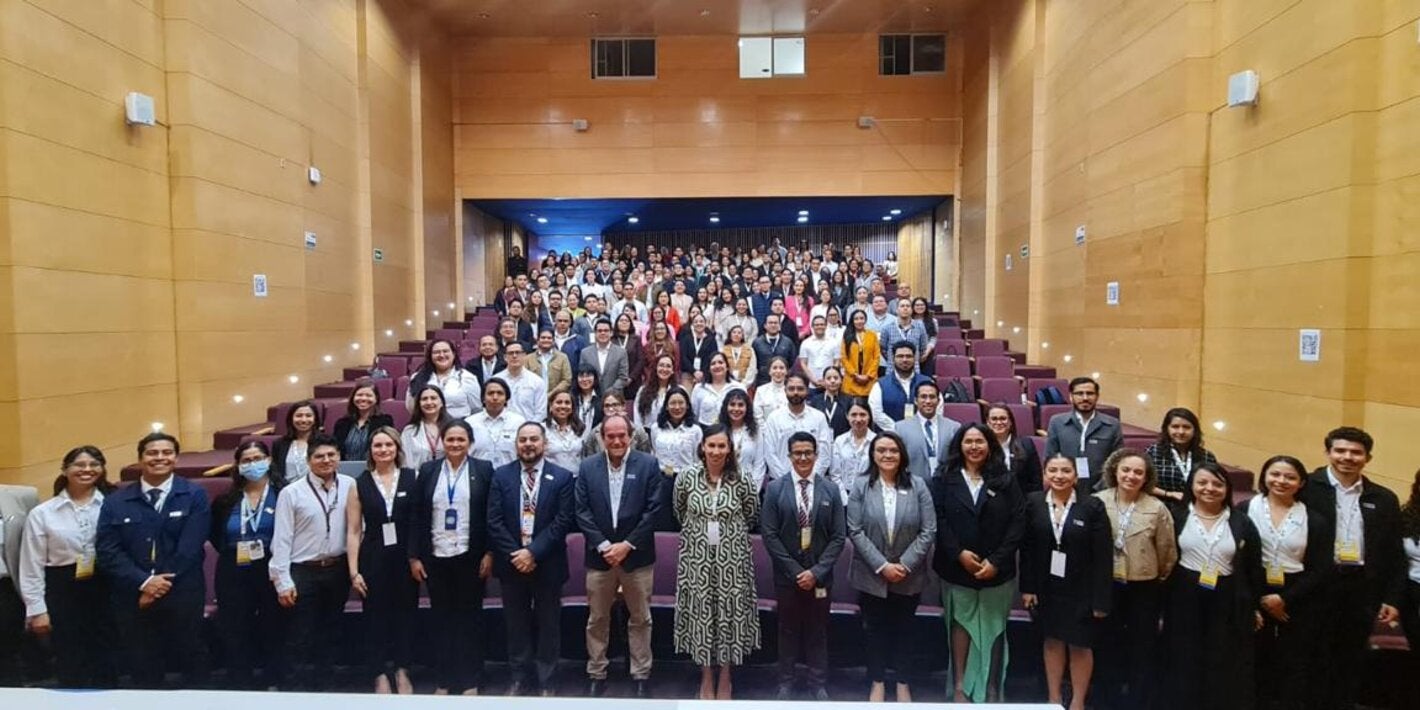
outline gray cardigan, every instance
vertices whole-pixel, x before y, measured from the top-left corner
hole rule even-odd
[[[911,488],[898,488],[893,543],[888,545],[887,525],[882,496],[883,488],[880,481],[869,487],[867,476],[862,476],[854,482],[847,509],[848,536],[855,552],[850,569],[849,580],[855,590],[878,597],[885,597],[889,592],[901,595],[917,595],[921,593],[929,573],[937,522],[928,482],[914,477]],[[888,562],[903,564],[911,573],[902,581],[891,585],[876,571]]]

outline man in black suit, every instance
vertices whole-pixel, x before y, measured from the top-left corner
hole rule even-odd
[[[1317,512],[1335,527],[1334,570],[1325,584],[1323,606],[1327,610],[1316,638],[1327,640],[1319,649],[1327,681],[1321,684],[1317,707],[1329,710],[1355,707],[1369,637],[1377,621],[1395,628],[1407,578],[1398,499],[1393,492],[1363,476],[1364,467],[1370,461],[1374,440],[1366,431],[1352,427],[1340,427],[1328,433],[1324,441],[1329,465],[1314,471],[1301,491],[1301,498],[1309,510]]]
[[[629,615],[627,635],[635,697],[649,698],[648,681],[652,663],[650,598],[652,593],[655,556],[654,526],[662,505],[658,490],[662,477],[654,457],[631,448],[631,422],[622,414],[612,414],[601,425],[605,452],[583,460],[576,481],[577,523],[585,537],[588,607],[586,642],[588,656],[589,696],[603,696],[606,687],[610,610],[620,588]]]
[[[764,320],[764,332],[753,340],[752,346],[756,359],[758,373],[755,380],[755,386],[761,385],[769,381],[769,367],[771,359],[775,357],[782,357],[792,370],[797,357],[797,348],[794,342],[781,333],[781,317],[771,313]]]
[[[792,700],[797,661],[802,660],[807,667],[810,690],[815,701],[828,701],[826,686],[828,663],[827,641],[833,568],[844,546],[846,531],[843,497],[834,483],[813,473],[818,455],[818,442],[812,434],[800,431],[789,437],[788,446],[793,475],[780,477],[770,482],[766,490],[761,515],[762,540],[773,565],[778,614],[779,680],[777,700]]]
[[[579,367],[581,351],[590,344],[589,340],[576,333],[572,328],[573,318],[571,312],[563,308],[555,312],[553,320],[554,345],[568,357],[571,370],[575,373]]]
[[[531,350],[535,343],[535,329],[533,324],[523,318],[525,305],[522,299],[514,298],[507,303],[507,315],[515,320],[517,329],[516,334],[518,340],[524,343],[526,350]]]
[[[471,425],[457,418],[440,427],[445,457],[425,463],[420,469],[409,540],[411,544],[411,573],[417,581],[426,581],[436,629],[435,654],[437,669],[436,694],[460,693],[476,696],[484,665],[482,610],[485,585],[493,564],[488,544],[487,508],[493,471],[490,462],[468,456],[473,437]]]
[[[479,338],[478,348],[480,357],[464,364],[465,369],[471,372],[478,381],[480,392],[488,380],[506,368],[506,363],[499,351],[497,339],[492,335],[485,335]]]
[[[508,658],[513,678],[507,695],[522,696],[532,689],[534,671],[541,696],[552,697],[556,666],[560,655],[561,594],[568,575],[566,536],[573,527],[575,512],[574,473],[544,460],[546,438],[543,424],[528,421],[518,428],[515,441],[518,459],[494,471],[488,501],[488,533],[494,556],[494,569],[500,581],[506,622]]]

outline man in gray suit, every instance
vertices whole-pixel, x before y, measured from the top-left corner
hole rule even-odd
[[[28,513],[39,503],[36,488],[16,485],[0,485],[0,685],[19,685],[22,679],[19,652],[24,639],[25,607],[17,591],[21,538]]]
[[[1044,459],[1060,453],[1075,460],[1081,490],[1088,490],[1103,475],[1106,458],[1123,445],[1122,429],[1119,420],[1096,411],[1099,395],[1099,384],[1090,377],[1077,377],[1070,381],[1069,388],[1073,411],[1053,416],[1048,425]]]
[[[827,702],[826,684],[828,665],[827,636],[833,568],[843,548],[846,536],[845,513],[842,496],[834,482],[813,474],[819,453],[815,435],[801,430],[791,435],[787,444],[793,475],[779,477],[768,484],[761,513],[762,541],[773,564],[778,616],[779,682],[777,700],[792,700],[796,661],[801,660],[806,664],[812,698]]]
[[[940,393],[936,384],[930,380],[922,380],[916,387],[914,393],[915,415],[895,423],[894,430],[903,439],[907,448],[909,473],[918,480],[926,482],[935,474],[938,462],[946,460],[946,452],[955,434],[961,427],[960,423],[942,416],[938,412],[940,404]]]
[[[629,368],[627,354],[622,347],[611,342],[612,327],[610,320],[603,318],[596,323],[594,332],[595,336],[594,343],[583,349],[579,357],[580,366],[590,365],[599,371],[600,393],[603,397],[611,392],[624,397],[624,390],[629,381]]]

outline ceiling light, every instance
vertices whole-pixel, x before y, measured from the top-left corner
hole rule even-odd
[[[807,216],[809,215],[809,211],[807,210],[799,210],[798,213],[799,216]]]
[[[297,384],[300,380],[299,376],[293,374],[288,377],[288,382],[292,384]]]
[[[1101,372],[1095,371],[1091,373],[1091,379],[1093,379],[1098,380],[1100,377],[1100,373]]]
[[[884,215],[882,218],[882,221],[890,221],[892,220],[892,216],[888,215]]]
[[[329,363],[333,362],[333,355],[328,354],[323,356],[323,358],[324,362]]]
[[[1067,353],[1062,358],[1063,362],[1069,363],[1073,360],[1073,356],[1072,355]]]
[[[712,12],[708,9],[702,9],[699,13],[701,17],[708,17],[711,13]]]
[[[1050,345],[1051,344],[1047,341],[1048,342],[1042,342],[1041,346],[1043,350],[1044,349],[1049,349]]]
[[[1019,334],[1021,331],[1021,327],[1017,326],[1016,326],[1014,327],[1013,328],[1013,334]]]
[[[353,342],[350,344],[350,348],[357,351],[360,349],[361,345],[359,342]]]
[[[1144,403],[1148,401],[1150,395],[1142,392],[1137,394],[1137,398],[1140,403]]]
[[[536,221],[540,224],[546,224],[549,220],[545,217],[538,217]]]
[[[1004,321],[1000,320],[999,319],[996,323],[996,327],[1000,328],[1004,327]]]
[[[436,318],[440,316],[440,311],[438,310],[434,310],[433,309],[432,314]]]
[[[586,17],[593,19],[599,18],[599,14],[596,12],[587,12]]]
[[[639,218],[635,216],[632,216],[628,218],[628,222],[631,224],[635,224],[639,223]]]
[[[889,214],[895,216],[900,215],[902,211],[900,210],[902,209],[892,209]]]
[[[406,319],[405,324],[407,327],[411,327],[415,324],[414,323],[412,319]]]
[[[1227,425],[1225,421],[1221,420],[1217,420],[1212,423],[1214,429],[1221,432],[1225,429]]]
[[[717,216],[712,215],[708,220],[712,223],[718,224],[720,222],[720,218]]]
[[[974,308],[973,312],[973,316],[978,315],[980,314],[979,310],[975,310]]]
[[[234,403],[239,404],[244,401],[244,396],[239,394],[235,394],[237,395],[233,395],[232,400]]]
[[[154,421],[156,422],[152,422],[150,426],[153,432],[159,432],[163,430],[164,424],[161,422]]]
[[[800,216],[796,219],[798,223],[807,223],[810,219],[806,216]]]
[[[478,18],[481,19],[486,19],[490,18],[490,14],[486,12],[482,12],[478,13]]]
[[[393,337],[395,332],[391,329],[386,329],[385,332],[385,336],[388,337]]]
[[[450,311],[452,311],[456,309],[456,303],[452,302],[448,302],[447,306]]]
[[[584,236],[584,241],[591,241],[593,237],[589,236]]]

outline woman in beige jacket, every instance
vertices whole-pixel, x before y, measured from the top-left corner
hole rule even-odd
[[[1163,592],[1163,580],[1168,577],[1178,559],[1173,520],[1169,510],[1159,499],[1150,494],[1157,482],[1155,467],[1149,458],[1139,451],[1126,448],[1114,452],[1106,462],[1102,490],[1095,494],[1104,503],[1111,525],[1114,553],[1113,571],[1114,585],[1113,611],[1105,621],[1106,628],[1102,629],[1097,679],[1099,697],[1108,707],[1148,707],[1149,673],[1153,667]]]

